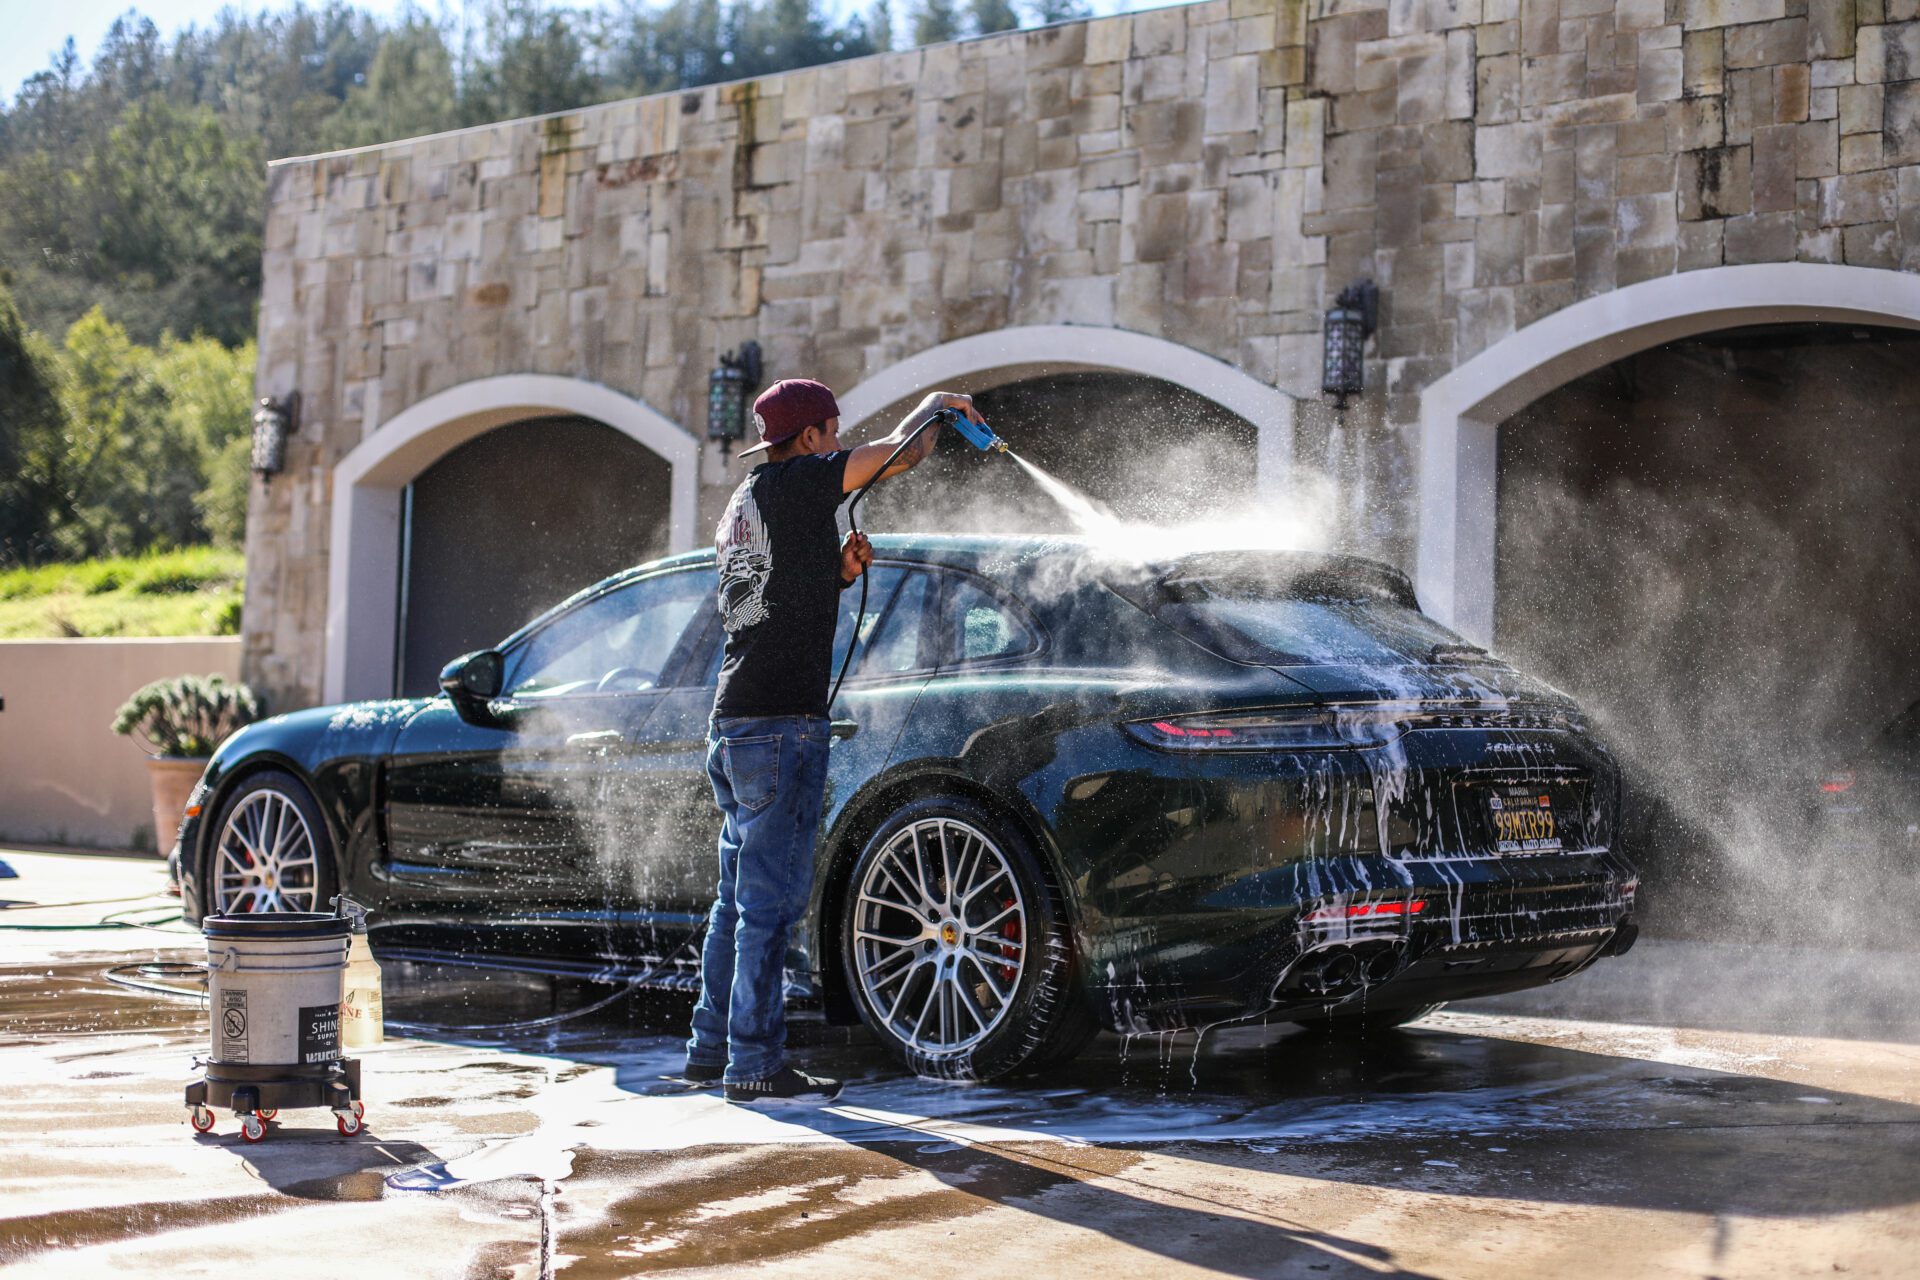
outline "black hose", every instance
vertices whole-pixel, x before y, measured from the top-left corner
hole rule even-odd
[[[922,431],[934,423],[942,420],[954,411],[943,407],[916,427],[887,458],[868,480],[854,493],[847,506],[850,534],[859,532],[855,514],[859,502]],[[860,641],[860,633],[867,607],[869,569],[860,575],[860,600],[856,616],[856,624],[850,636],[848,647],[829,695],[829,715],[849,669],[854,652]]]

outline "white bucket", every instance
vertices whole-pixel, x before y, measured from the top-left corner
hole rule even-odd
[[[208,950],[211,1062],[223,1064],[274,1065],[311,1065],[331,1062],[341,1057],[340,1017],[351,922],[343,918],[318,913],[265,913],[254,915],[208,917],[202,922]]]

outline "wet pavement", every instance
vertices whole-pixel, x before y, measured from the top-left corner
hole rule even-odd
[[[793,1275],[1089,1275],[1118,1270],[1231,1275],[1913,1275],[1920,1241],[1920,1021],[1915,954],[1649,941],[1621,960],[1544,991],[1465,1004],[1356,1046],[1276,1024],[1157,1039],[1100,1038],[1080,1060],[1041,1078],[985,1087],[908,1078],[865,1034],[796,1023],[806,1061],[852,1081],[843,1104],[821,1112],[763,1116],[673,1083],[686,1001],[481,972],[388,968],[389,1044],[365,1055],[367,1132],[343,1139],[326,1111],[284,1112],[263,1144],[244,1145],[229,1114],[204,1138],[189,1130],[179,1098],[206,1030],[190,969],[197,937],[169,925],[156,862],[0,853],[21,875],[0,888],[0,1126],[0,1264],[19,1276],[172,1275],[614,1277],[678,1270]]]

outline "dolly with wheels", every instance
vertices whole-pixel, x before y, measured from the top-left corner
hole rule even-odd
[[[338,1131],[344,1136],[356,1136],[364,1126],[365,1107],[360,1095],[360,1062],[356,1059],[338,1058],[313,1068],[282,1066],[250,1068],[239,1064],[209,1063],[206,1076],[187,1085],[185,1095],[189,1123],[196,1133],[211,1133],[215,1125],[215,1106],[229,1107],[241,1123],[241,1137],[247,1142],[260,1142],[266,1135],[265,1121],[277,1121],[281,1108],[302,1109],[325,1107],[333,1111]]]

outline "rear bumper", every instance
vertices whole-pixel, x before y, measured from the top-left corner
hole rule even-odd
[[[1638,882],[1630,866],[1608,850],[1554,856],[1469,858],[1397,864],[1395,877],[1373,859],[1359,859],[1346,876],[1324,863],[1295,881],[1298,895],[1275,893],[1263,902],[1214,915],[1216,946],[1192,949],[1184,963],[1160,969],[1174,980],[1155,984],[1136,971],[1127,987],[1094,984],[1089,996],[1111,1024],[1122,1030],[1160,1030],[1252,1016],[1283,1020],[1355,1008],[1399,1008],[1508,992],[1564,979],[1633,945]]]

